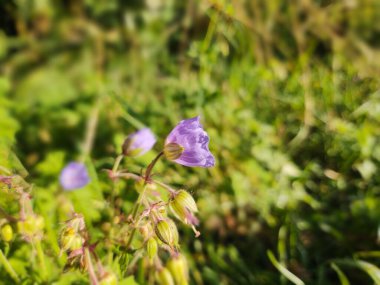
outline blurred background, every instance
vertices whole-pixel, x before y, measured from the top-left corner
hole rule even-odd
[[[218,161],[213,169],[190,169],[162,161],[156,170],[167,183],[188,189],[195,196],[200,210],[201,236],[195,240],[191,230],[180,227],[182,247],[190,260],[191,284],[380,284],[380,124],[380,2],[376,0],[246,0],[175,1],[171,0],[124,1],[120,0],[0,0],[0,154],[4,157],[14,152],[29,173],[28,180],[35,185],[33,194],[36,211],[46,218],[46,247],[55,250],[60,202],[55,199],[59,172],[67,162],[85,155],[93,180],[85,189],[68,194],[79,212],[83,212],[94,237],[101,237],[107,217],[103,215],[99,201],[110,192],[109,180],[101,170],[111,167],[126,135],[145,125],[151,128],[159,139],[154,151],[133,161],[127,161],[125,167],[139,172],[160,150],[166,136],[179,120],[199,115],[210,137],[210,148]],[[14,262],[28,263],[21,246],[14,249]],[[120,189],[120,202],[129,210],[134,200]],[[70,284],[57,267],[52,274]],[[144,285],[143,278],[137,276],[136,281]]]

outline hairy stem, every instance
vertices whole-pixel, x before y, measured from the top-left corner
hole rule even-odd
[[[148,165],[145,175],[145,184],[147,183],[150,178],[151,172],[153,169],[158,160],[162,157],[164,153],[165,152],[161,151],[152,162]]]
[[[151,173],[155,165],[160,158],[163,154],[164,154],[162,150],[156,157],[148,166],[145,175],[144,180],[144,184],[143,189],[140,193],[136,203],[132,211],[132,221],[134,222],[139,211],[147,186],[148,182],[149,182]],[[134,227],[127,242],[126,247],[129,248],[132,242],[134,235],[136,231],[136,227],[135,229]]]
[[[97,279],[96,275],[92,262],[89,250],[87,246],[84,250],[85,250],[85,259],[88,270],[89,275],[90,279],[91,285],[98,285],[99,283],[98,279]]]
[[[115,174],[124,156],[125,155],[119,155],[115,160],[115,162],[112,169],[112,173]]]

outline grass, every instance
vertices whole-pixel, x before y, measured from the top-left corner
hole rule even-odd
[[[0,23],[0,108],[1,166],[22,174],[33,185],[34,211],[45,218],[43,246],[51,281],[60,284],[87,282],[86,276],[74,272],[62,274],[63,257],[59,257],[58,233],[65,216],[64,202],[69,200],[83,213],[93,240],[103,240],[108,234],[106,229],[112,218],[103,203],[111,194],[111,186],[102,169],[111,167],[126,135],[142,126],[150,126],[162,144],[169,131],[179,120],[200,114],[211,139],[210,148],[217,158],[217,166],[209,170],[184,168],[164,162],[157,165],[157,173],[172,185],[187,188],[196,198],[200,213],[202,236],[195,240],[190,230],[180,226],[182,245],[190,264],[191,282],[195,284],[290,284],[289,276],[306,284],[374,284],[380,259],[376,256],[363,256],[358,259],[357,253],[378,250],[379,206],[380,127],[379,63],[379,5],[373,0],[356,3],[348,1],[297,1],[293,3],[258,1],[201,1],[175,2],[147,1],[146,5],[136,2],[108,1],[34,2],[10,1],[0,4],[0,11],[6,11]],[[94,182],[82,191],[62,194],[58,190],[58,175],[67,161],[85,158]],[[18,276],[28,284],[40,281],[38,260],[29,264],[34,251],[16,235],[6,255]],[[99,248],[101,259],[122,279],[130,275],[120,269],[132,258],[121,251],[110,254],[103,243]],[[132,185],[120,184],[115,191],[125,213],[130,211],[137,193],[127,190]],[[123,165],[136,172],[149,162],[159,150],[158,145],[153,152]],[[18,208],[5,194],[0,204],[9,214],[15,214]],[[147,283],[145,265],[141,263],[139,271],[134,274],[137,283]],[[2,280],[11,280],[5,269],[0,271]]]

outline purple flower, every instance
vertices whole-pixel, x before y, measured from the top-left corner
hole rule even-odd
[[[198,116],[193,118],[181,121],[171,132],[166,139],[164,151],[166,157],[180,164],[190,167],[212,167],[215,163],[214,157],[209,150],[208,144],[209,142],[209,138],[207,134],[203,129],[200,123],[200,117]]]
[[[124,142],[122,148],[123,154],[127,156],[139,156],[144,154],[150,150],[154,145],[156,143],[156,139],[154,135],[150,129],[148,128],[144,128],[132,134],[130,134]]]
[[[66,167],[61,171],[60,178],[60,183],[63,188],[63,189],[68,191],[76,189],[81,188],[88,184],[90,180],[86,167],[83,163],[75,162],[71,162],[66,165]]]

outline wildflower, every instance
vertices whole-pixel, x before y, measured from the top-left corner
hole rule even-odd
[[[149,151],[153,147],[156,142],[156,138],[152,132],[149,128],[144,128],[134,133],[129,135],[124,142],[122,148],[122,153],[126,156],[139,156],[144,154]]]
[[[165,156],[170,160],[188,167],[210,167],[214,166],[215,162],[214,156],[211,153],[208,146],[209,140],[208,134],[204,131],[200,122],[200,117],[198,116],[193,118],[181,121],[170,133],[166,139],[165,143],[164,152]]]
[[[70,191],[76,189],[81,188],[85,186],[89,183],[90,179],[85,165],[83,163],[75,162],[70,162],[62,171],[60,175],[60,183],[64,190]]]

